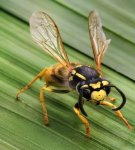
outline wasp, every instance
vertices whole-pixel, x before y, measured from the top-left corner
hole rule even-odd
[[[123,92],[117,87],[108,80],[102,77],[101,64],[105,53],[111,40],[106,38],[105,34],[103,31],[101,20],[97,11],[95,10],[90,13],[88,19],[88,24],[90,39],[94,56],[95,68],[93,67],[70,62],[64,47],[60,33],[57,26],[51,17],[47,14],[43,12],[39,11],[33,13],[30,19],[30,30],[33,41],[43,49],[47,53],[55,59],[58,63],[44,69],[27,85],[23,88],[17,92],[16,97],[18,100],[19,95],[26,90],[32,86],[32,85],[37,79],[44,78],[44,86],[40,90],[40,101],[42,108],[43,112],[43,116],[45,125],[47,125],[49,121],[48,120],[48,115],[45,101],[44,96],[44,92],[46,91],[60,93],[66,93],[70,92],[74,90],[78,93],[78,100],[74,106],[73,109],[75,113],[83,123],[85,127],[86,132],[86,136],[89,137],[90,135],[90,125],[87,119],[86,120],[87,114],[83,107],[85,101],[92,102],[97,105],[102,105],[110,107],[126,125],[130,129],[132,129],[131,125],[128,122],[124,117],[120,111],[120,109],[124,106],[126,102],[126,98]],[[115,98],[109,97],[112,87],[121,95],[122,100],[121,105],[117,107],[110,102],[115,100]]]

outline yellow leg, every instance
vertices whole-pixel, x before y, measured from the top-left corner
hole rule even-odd
[[[47,90],[47,87],[45,86],[41,88],[40,93],[40,101],[42,108],[44,116],[44,121],[45,125],[48,125],[48,115],[45,102],[44,95],[44,91]]]
[[[38,79],[43,77],[45,73],[46,69],[43,69],[30,83],[17,92],[16,97],[17,101],[19,96],[22,92],[23,92],[29,88],[30,88],[31,85]]]
[[[127,122],[127,120],[123,117],[122,113],[118,110],[116,111],[115,112],[126,125],[129,129],[132,129],[131,125]],[[109,102],[105,101],[101,101],[100,104],[103,105],[113,108],[116,108],[116,106]]]
[[[45,102],[44,95],[44,91],[52,92],[61,93],[66,93],[70,91],[67,89],[62,89],[64,90],[58,89],[52,89],[51,87],[47,87],[45,84],[45,86],[41,88],[40,93],[40,102],[42,106],[42,108],[44,115],[44,121],[45,125],[48,125],[48,115]]]
[[[117,99],[115,98],[106,96],[108,97],[104,98],[113,102]]]
[[[81,115],[80,110],[78,108],[74,107],[74,109],[73,107],[74,111],[76,114],[80,119],[85,126],[86,130],[86,137],[90,137],[90,126],[88,121],[85,117]]]

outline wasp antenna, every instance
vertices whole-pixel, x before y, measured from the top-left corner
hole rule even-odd
[[[124,93],[117,87],[115,85],[111,85],[108,87],[113,87],[119,92],[121,96],[123,101],[122,102],[120,106],[111,110],[115,111],[119,110],[125,105],[126,101],[126,97]]]
[[[83,89],[82,89],[78,92],[80,93],[79,97],[78,102],[79,107],[83,115],[87,116],[87,114],[84,109],[83,106],[83,99],[82,101],[83,93]]]

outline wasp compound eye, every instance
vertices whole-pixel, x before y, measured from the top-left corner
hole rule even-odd
[[[105,93],[108,95],[110,93],[111,89],[112,88],[108,86],[104,86],[102,89],[107,92]]]
[[[87,99],[88,101],[91,97],[91,93],[89,89],[84,89],[83,92],[83,97]]]

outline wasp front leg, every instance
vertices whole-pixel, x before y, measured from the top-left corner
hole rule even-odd
[[[124,117],[120,111],[118,110],[114,112],[116,113],[116,115],[124,122],[129,129],[132,129],[132,127]],[[116,106],[109,102],[105,101],[100,101],[100,104],[106,106],[113,108],[113,109],[117,107]]]
[[[85,126],[86,132],[86,137],[90,137],[90,125],[87,119],[82,115],[78,106],[78,103],[76,103],[73,109],[75,113],[79,118]]]
[[[116,98],[111,97],[107,96],[106,98],[105,96],[105,99],[113,102],[116,101]]]

